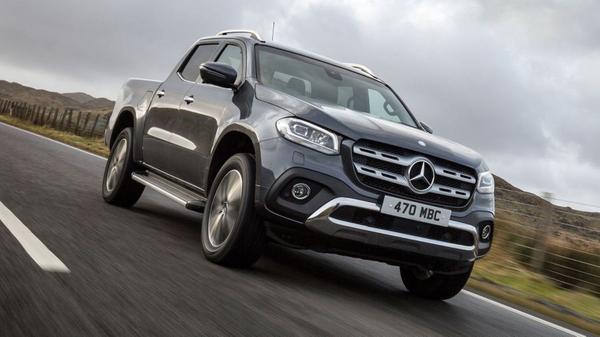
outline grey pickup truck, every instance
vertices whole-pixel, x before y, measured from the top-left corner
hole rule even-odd
[[[434,135],[427,125],[419,121],[390,86],[364,66],[344,63],[263,40],[254,31],[230,30],[199,40],[189,49],[164,82],[138,79],[128,80],[122,88],[105,132],[105,141],[111,150],[102,185],[103,198],[109,203],[124,207],[133,206],[147,187],[171,199],[183,207],[203,213],[201,243],[205,258],[215,263],[232,267],[247,267],[256,262],[267,242],[378,261],[398,266],[404,284],[411,293],[431,299],[447,299],[457,294],[465,286],[476,260],[487,254],[491,246],[494,220],[494,179],[480,155],[466,147]]]

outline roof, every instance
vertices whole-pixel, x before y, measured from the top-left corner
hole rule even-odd
[[[200,41],[210,39],[234,39],[242,41],[248,45],[262,45],[269,46],[305,56],[340,67],[353,72],[366,76],[382,82],[370,69],[363,65],[352,63],[344,63],[318,54],[295,48],[272,41],[263,40],[256,32],[248,30],[229,30],[221,32],[214,36],[204,37],[199,40]],[[249,36],[238,35],[240,34],[248,34]]]

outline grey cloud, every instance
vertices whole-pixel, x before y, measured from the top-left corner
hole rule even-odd
[[[439,1],[402,2],[390,1],[253,1],[203,2],[190,0],[165,2],[133,0],[96,2],[65,0],[34,2],[30,0],[5,0],[0,17],[0,69],[39,71],[57,89],[76,86],[95,95],[114,96],[122,82],[130,76],[163,79],[181,55],[197,38],[228,28],[250,27],[270,37],[271,21],[277,21],[276,40],[344,61],[366,64],[394,87],[420,119],[429,122],[438,134],[454,139],[482,152],[497,173],[522,186],[538,190],[551,190],[565,198],[581,196],[589,202],[600,203],[600,196],[584,175],[600,175],[600,153],[597,149],[600,121],[598,113],[600,78],[600,3],[593,1],[520,1],[514,0],[445,2]]]

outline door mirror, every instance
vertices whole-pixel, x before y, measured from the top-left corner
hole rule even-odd
[[[425,123],[424,122],[420,122],[420,125],[423,130],[431,134],[433,134],[433,130]]]
[[[234,88],[237,76],[237,72],[234,68],[229,65],[223,63],[213,62],[205,62],[200,65],[200,73],[203,83],[211,84],[227,88]]]

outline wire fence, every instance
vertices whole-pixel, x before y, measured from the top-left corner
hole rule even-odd
[[[26,121],[28,121],[36,125],[43,126],[85,137],[101,137],[108,121],[108,114],[103,115],[98,113],[79,111],[68,108],[60,109],[56,107],[38,105],[25,102],[5,99],[0,99],[0,115],[6,115]]]
[[[557,206],[551,202],[558,201],[563,203],[590,208],[598,207],[600,211],[600,206],[557,198],[548,193],[544,193],[541,200],[537,195],[527,192],[497,187],[496,198],[497,221],[495,231],[494,248],[503,250],[504,255],[508,254],[510,261],[495,261],[491,263],[517,271],[525,269],[538,273],[558,286],[564,288],[587,293],[600,297],[600,213],[586,212],[569,207]],[[520,265],[520,269],[514,265]]]

